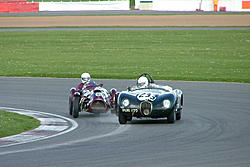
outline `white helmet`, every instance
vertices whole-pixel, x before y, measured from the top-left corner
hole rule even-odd
[[[137,82],[137,86],[140,88],[144,88],[148,86],[149,83],[147,78],[143,76],[139,78]]]
[[[82,83],[84,83],[84,84],[90,81],[91,78],[89,73],[82,73],[81,78]]]

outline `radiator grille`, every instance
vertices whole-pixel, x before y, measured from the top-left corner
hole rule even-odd
[[[96,101],[92,103],[92,110],[96,111],[100,111],[105,109],[105,104],[101,101]]]
[[[150,102],[146,101],[145,101],[141,103],[140,108],[142,114],[146,116],[150,115],[152,111],[152,104]]]

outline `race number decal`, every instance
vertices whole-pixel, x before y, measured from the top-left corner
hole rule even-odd
[[[156,97],[154,94],[147,92],[149,93],[144,92],[137,95],[138,100],[143,101],[147,100],[149,101],[153,101],[157,98]]]

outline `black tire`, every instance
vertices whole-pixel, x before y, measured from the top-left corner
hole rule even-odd
[[[122,113],[120,107],[119,110],[118,116],[119,120],[119,123],[122,124],[126,124],[127,123],[127,119],[125,115]]]
[[[115,105],[112,109],[111,107],[111,114],[116,114],[116,116],[118,112],[117,111],[117,106],[118,106],[116,101],[117,97],[117,95],[115,95]]]
[[[184,97],[182,93],[181,100],[181,110],[180,108],[176,114],[176,120],[181,120],[181,115],[184,102]]]
[[[72,113],[74,118],[78,118],[79,116],[80,108],[79,104],[80,100],[80,97],[76,96],[74,97],[73,98],[73,108]]]
[[[174,108],[169,114],[167,118],[167,122],[171,124],[173,124],[175,121],[175,115],[176,117],[174,110]]]
[[[184,102],[184,95],[182,93],[181,100],[181,105],[183,108]]]
[[[181,111],[180,111],[176,113],[176,120],[181,120]]]
[[[69,99],[69,114],[72,115],[73,106],[72,101],[72,96],[70,94]]]

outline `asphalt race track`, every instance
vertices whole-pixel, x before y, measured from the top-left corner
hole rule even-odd
[[[0,167],[76,167],[80,166],[89,167],[106,167],[110,166],[121,167],[125,166],[162,167],[236,167],[250,167],[250,84],[228,83],[197,82],[165,81],[158,81],[157,83],[161,84],[166,83],[176,88],[182,89],[184,93],[184,103],[183,119],[173,124],[167,124],[165,119],[152,120],[138,119],[124,125],[119,125],[116,116],[109,114],[103,114],[99,116],[85,113],[81,113],[78,119],[74,119],[78,124],[78,128],[71,132],[60,136],[34,142],[6,147],[0,148]],[[79,79],[26,78],[12,78],[0,77],[0,106],[40,111],[55,114],[71,118],[68,114],[68,90],[79,82]],[[104,83],[104,87],[108,89],[115,87],[119,90],[126,89],[127,85],[131,85],[136,82],[132,80],[98,80],[96,81]]]

